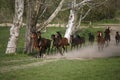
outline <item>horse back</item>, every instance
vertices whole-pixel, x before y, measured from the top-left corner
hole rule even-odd
[[[67,38],[62,38],[59,42],[60,45],[69,45],[68,40]]]

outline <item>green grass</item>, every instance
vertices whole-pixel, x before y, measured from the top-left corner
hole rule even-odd
[[[93,25],[100,24],[120,24],[120,21],[116,19],[106,19],[93,23]]]
[[[3,54],[5,51],[9,37],[9,28],[7,27],[0,27],[0,54]]]
[[[47,63],[43,65],[39,65],[35,67],[30,67],[22,69],[15,70],[13,71],[0,73],[0,80],[120,80],[120,69],[119,67],[120,65],[119,61],[120,63],[120,58],[110,58],[108,59],[104,59],[88,60],[60,60]]]
[[[20,37],[18,43],[18,52],[15,56],[14,54],[9,55],[5,55],[5,51],[9,36],[9,28],[5,27],[0,27],[0,66],[0,80],[120,80],[120,67],[119,69],[120,63],[120,57],[109,58],[103,59],[83,60],[69,60],[63,59],[55,61],[45,63],[42,65],[39,63],[38,65],[38,62],[44,62],[46,60],[44,59],[37,59],[31,56],[22,53],[22,49],[24,45],[24,42],[25,28],[21,28]],[[51,28],[47,28],[47,32],[44,33],[43,31],[42,35],[43,37],[50,38],[51,34],[55,34],[57,30],[58,31],[60,31],[63,36],[65,32],[65,28],[49,27]],[[89,32],[93,33],[95,35],[98,30],[104,31],[103,30],[102,28],[85,28],[78,31],[77,34],[79,34],[82,36],[86,36],[86,39],[89,37],[87,36]],[[34,66],[22,68],[24,66],[33,63],[37,63],[37,66]],[[12,69],[15,68],[17,68],[16,69]],[[6,70],[6,72],[3,71]],[[18,68],[15,67],[20,67]],[[47,61],[49,61],[48,59]]]

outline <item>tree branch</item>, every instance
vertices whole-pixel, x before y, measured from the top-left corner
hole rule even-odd
[[[56,9],[48,19],[49,20],[47,20],[41,24],[37,27],[37,30],[40,30],[47,26],[56,16],[61,9],[65,0],[61,0],[61,1]]]

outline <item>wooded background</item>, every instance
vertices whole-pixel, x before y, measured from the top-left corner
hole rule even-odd
[[[90,11],[89,16],[88,16],[83,20],[87,21],[91,21],[91,20],[95,21],[99,21],[105,19],[116,19],[120,14],[120,4],[119,6],[120,0],[108,0],[108,2],[101,6],[91,10],[91,13]],[[11,23],[13,22],[14,12],[15,8],[14,10],[15,6],[14,8],[15,4],[15,0],[0,0],[0,23],[4,23],[11,22]],[[48,0],[47,4],[45,5],[49,6],[46,11],[47,11],[47,14],[43,15],[45,16],[40,19],[44,20],[49,16],[51,15],[54,10],[55,10],[58,5],[60,1],[61,0]],[[66,11],[61,11],[57,16],[52,22],[53,23],[64,23],[68,21],[69,11],[70,10],[64,10]],[[70,1],[72,0],[65,0],[64,6],[62,7],[70,6]],[[24,12],[24,23],[26,19],[26,9]],[[25,7],[26,5],[26,0],[25,2]],[[78,2],[81,0],[77,0]],[[40,21],[39,19],[38,21]]]

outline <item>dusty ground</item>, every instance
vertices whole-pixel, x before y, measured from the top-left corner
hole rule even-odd
[[[115,40],[115,35],[116,31],[119,31],[120,33],[120,26],[110,26],[112,30],[111,31],[111,39],[110,43],[108,47],[104,47],[104,50],[101,52],[98,51],[98,48],[96,43],[92,46],[85,46],[77,50],[70,51],[64,54],[64,56],[62,56],[58,53],[59,54],[48,56],[45,57],[48,58],[59,58],[74,59],[87,59],[100,58],[107,57],[120,56],[120,44],[117,46],[116,47]]]

